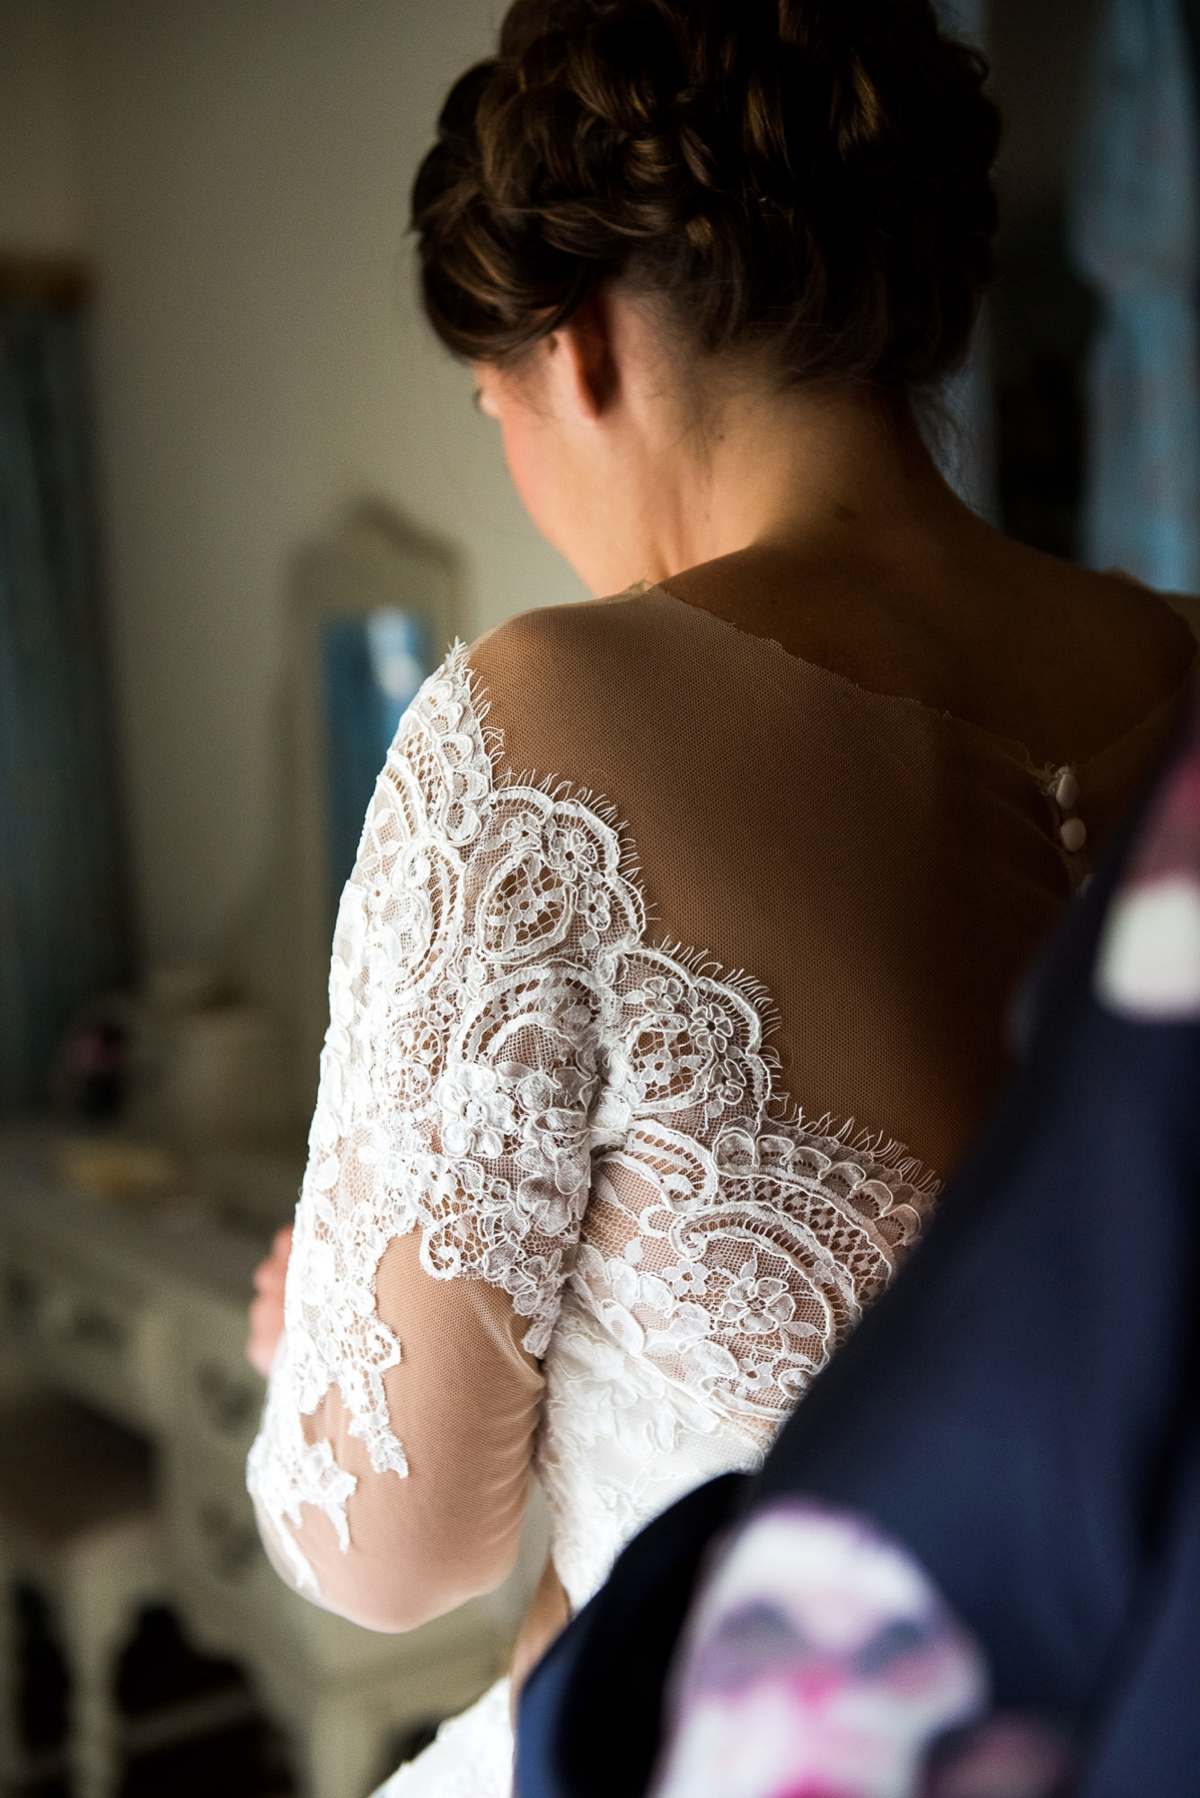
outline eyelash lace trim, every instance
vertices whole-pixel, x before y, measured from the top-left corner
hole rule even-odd
[[[624,1350],[645,1357],[709,1411],[771,1433],[917,1237],[939,1184],[898,1147],[804,1115],[784,1096],[765,1036],[771,1013],[763,990],[683,949],[648,945],[644,904],[613,813],[589,794],[496,778],[501,750],[460,644],[422,688],[402,721],[368,811],[356,867],[341,899],[333,949],[328,1030],[287,1284],[285,1336],[247,1472],[250,1489],[293,1561],[302,1590],[317,1584],[284,1518],[299,1527],[304,1502],[324,1510],[348,1549],[346,1503],[356,1484],[323,1441],[308,1442],[304,1425],[335,1385],[376,1472],[408,1473],[389,1415],[382,1376],[401,1359],[401,1342],[376,1314],[375,1277],[388,1241],[420,1229],[422,1267],[436,1279],[479,1278],[510,1295],[531,1354],[545,1355],[567,1284]]]

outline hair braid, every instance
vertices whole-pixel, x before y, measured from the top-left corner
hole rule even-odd
[[[989,174],[998,142],[998,115],[982,90],[987,70],[981,55],[940,33],[929,0],[516,0],[504,22],[497,56],[467,71],[446,99],[435,143],[419,170],[412,197],[427,312],[441,337],[456,353],[473,360],[505,360],[556,329],[603,283],[617,278],[660,298],[705,352],[752,345],[772,349],[783,377],[869,380],[903,389],[925,385],[953,364],[965,350],[981,290],[989,278],[997,208]]]

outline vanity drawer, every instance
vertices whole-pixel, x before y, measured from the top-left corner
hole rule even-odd
[[[241,1466],[256,1434],[265,1396],[265,1384],[246,1359],[245,1350],[247,1327],[245,1310],[233,1312],[215,1307],[189,1307],[182,1326],[177,1379],[178,1425],[185,1437],[198,1447],[229,1455]]]
[[[167,1451],[164,1470],[163,1495],[172,1559],[178,1573],[189,1582],[242,1607],[274,1598],[278,1580],[261,1545],[252,1504],[239,1468],[232,1463],[174,1446]]]
[[[167,1402],[164,1386],[167,1362],[165,1327],[133,1290],[117,1281],[59,1264],[18,1240],[7,1243],[0,1292],[7,1324],[47,1382],[138,1428],[149,1428],[159,1420]]]

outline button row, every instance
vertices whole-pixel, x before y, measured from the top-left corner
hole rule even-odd
[[[1058,830],[1059,839],[1064,849],[1074,856],[1082,851],[1087,841],[1087,827],[1081,818],[1071,815],[1079,801],[1080,793],[1077,776],[1071,766],[1064,766],[1056,772],[1049,784],[1047,790],[1059,809],[1060,819]]]

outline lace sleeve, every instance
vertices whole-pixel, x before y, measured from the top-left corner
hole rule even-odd
[[[352,1546],[347,1506],[364,1477],[397,1496],[411,1469],[388,1396],[406,1349],[405,1315],[381,1316],[376,1280],[389,1245],[412,1236],[421,1306],[430,1305],[430,1278],[449,1292],[473,1281],[491,1305],[482,1333],[497,1340],[497,1300],[520,1349],[496,1349],[491,1375],[523,1358],[526,1373],[547,1347],[588,1200],[591,1150],[605,1140],[604,1009],[613,1003],[607,966],[641,931],[638,895],[619,867],[615,837],[582,802],[496,781],[490,740],[472,692],[465,651],[458,647],[423,688],[406,715],[375,790],[355,867],[340,904],[332,963],[329,1025],[286,1291],[286,1328],[247,1478],[268,1535],[284,1546],[300,1590],[329,1601],[305,1545],[314,1533],[305,1506],[324,1516],[343,1556]],[[471,1330],[443,1329],[447,1356],[469,1356]],[[470,1370],[460,1367],[451,1386],[470,1389]],[[345,1427],[329,1427],[331,1400]]]

